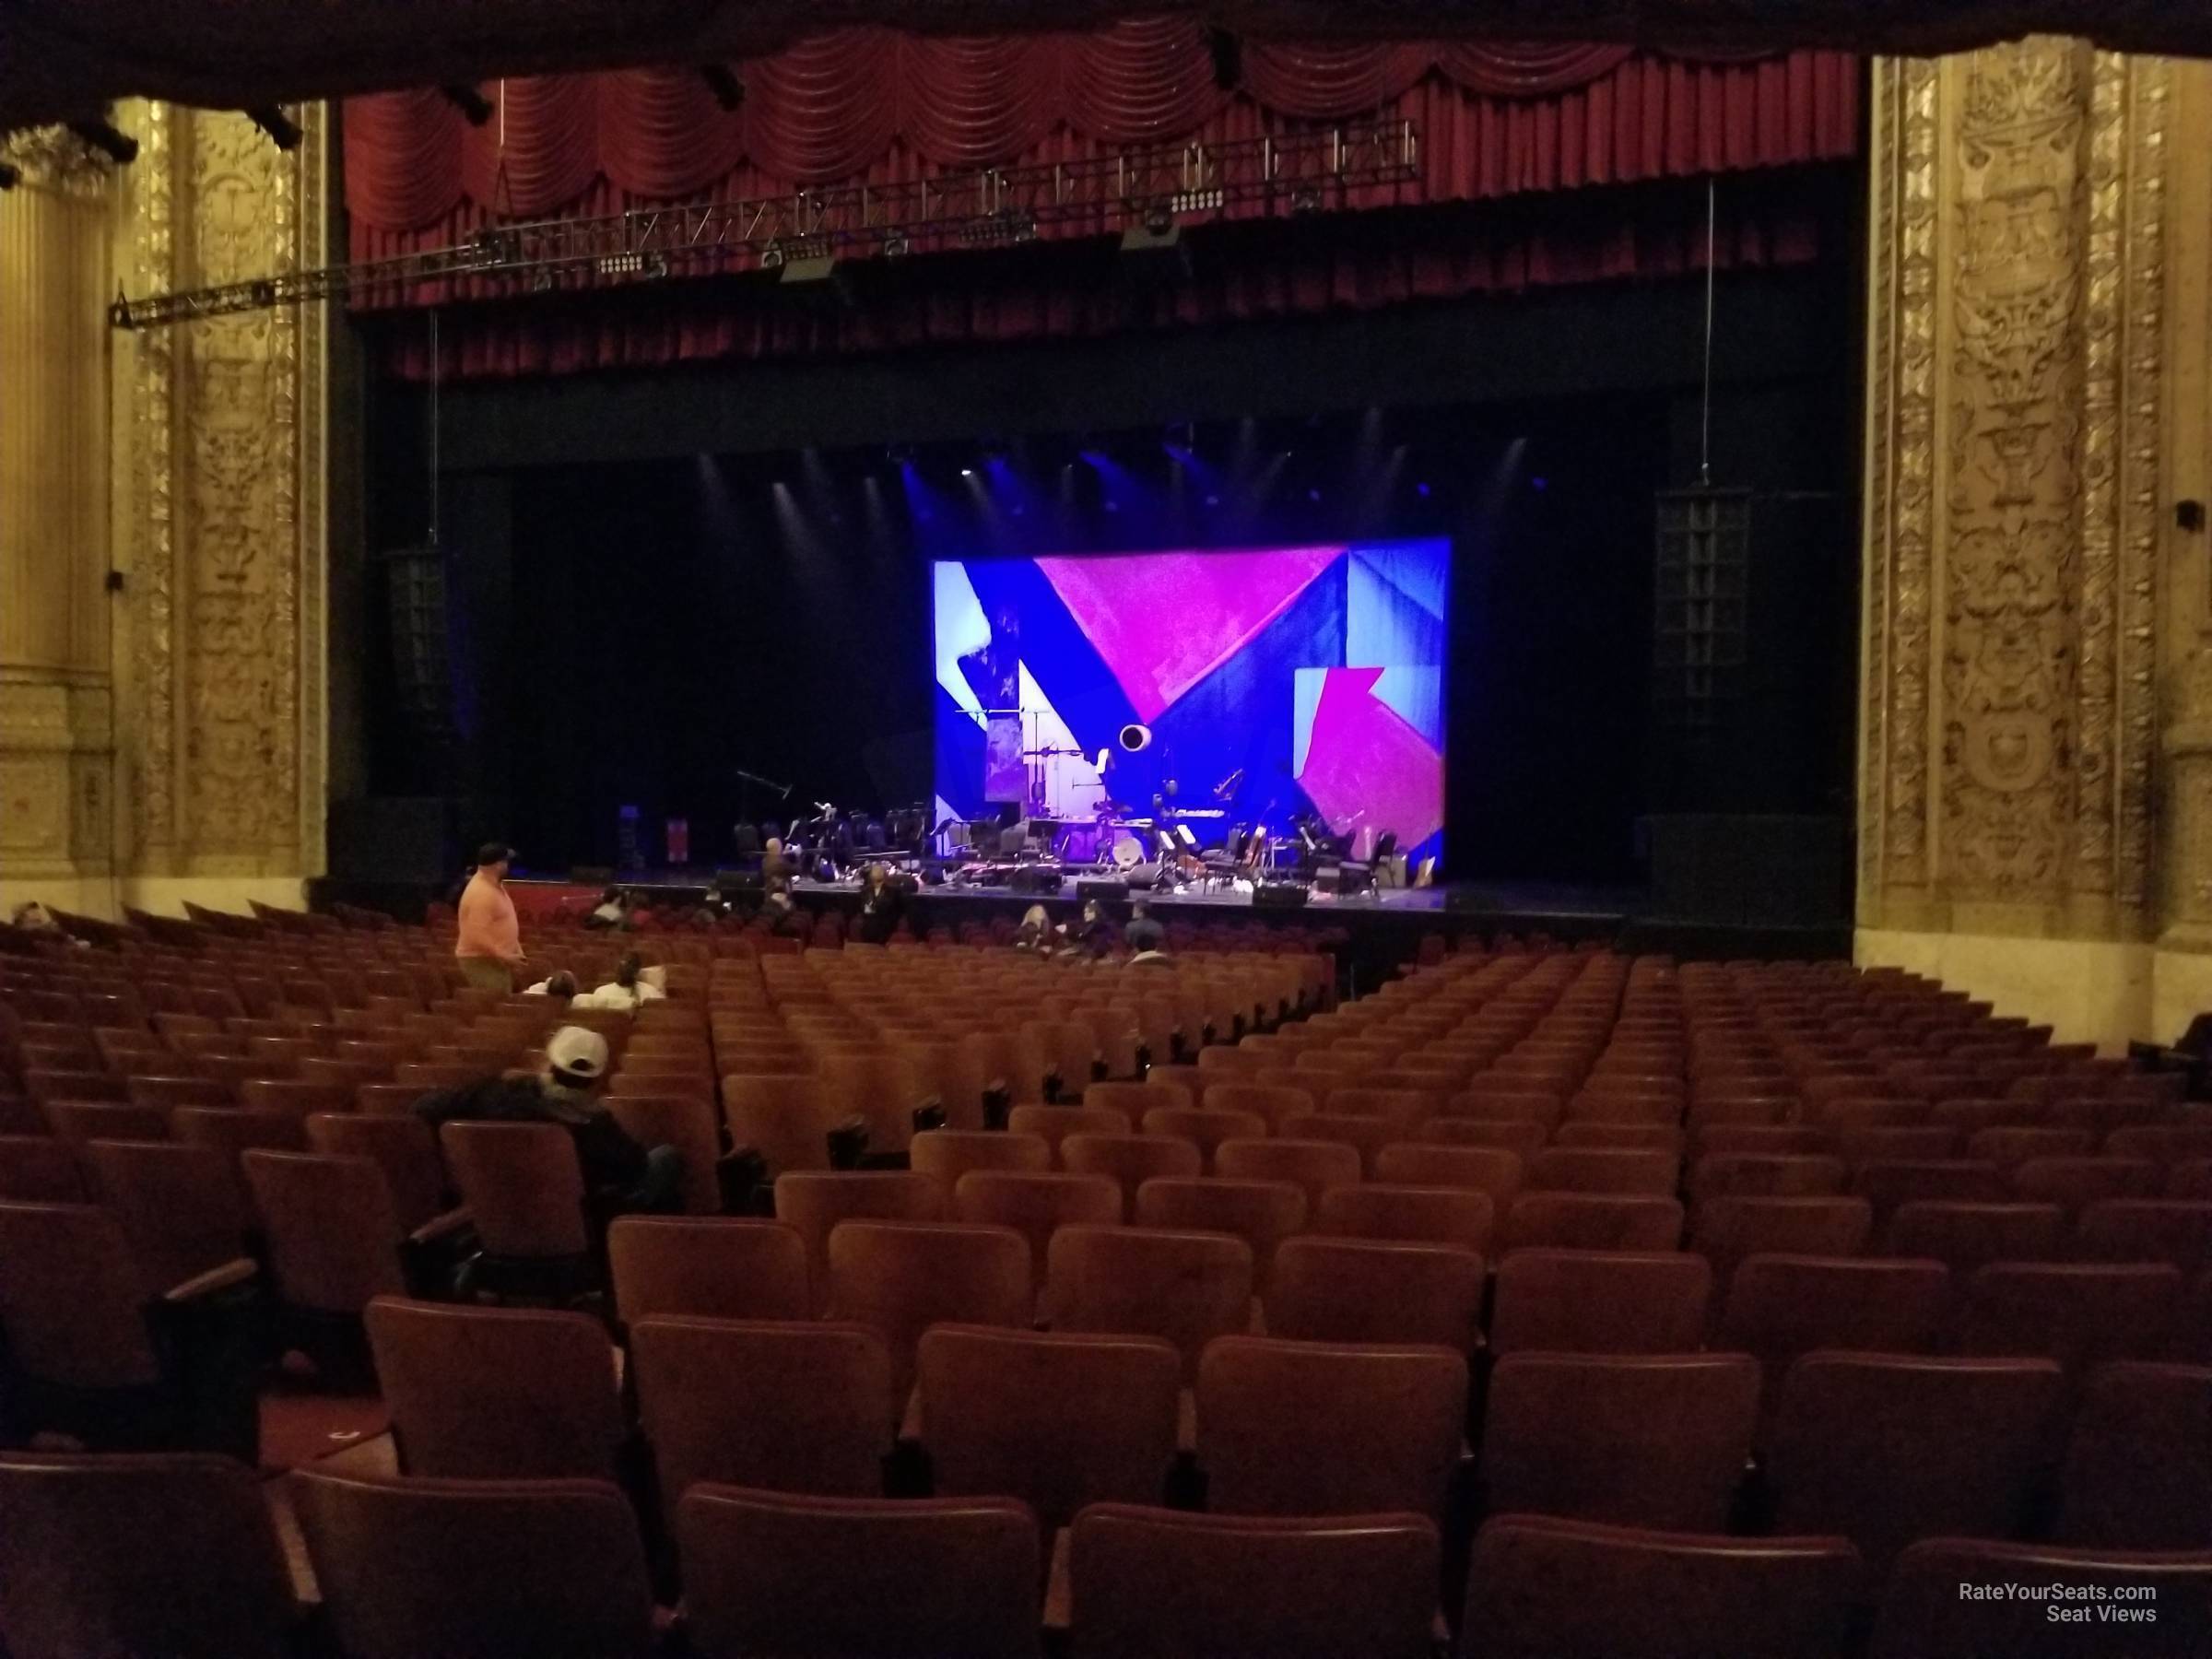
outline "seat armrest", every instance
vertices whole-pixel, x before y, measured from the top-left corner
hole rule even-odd
[[[441,1213],[408,1234],[408,1243],[418,1245],[431,1244],[453,1237],[473,1225],[473,1215],[467,1206],[462,1206]]]
[[[159,1300],[163,1303],[180,1305],[199,1300],[252,1283],[258,1272],[257,1265],[250,1258],[239,1257],[187,1279],[165,1290]]]

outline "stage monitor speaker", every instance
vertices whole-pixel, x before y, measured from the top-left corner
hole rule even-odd
[[[1116,902],[1126,901],[1130,891],[1130,882],[1118,878],[1088,878],[1077,881],[1077,897],[1084,900],[1095,900]]]
[[[1308,900],[1308,891],[1304,885],[1297,883],[1266,883],[1254,887],[1252,902],[1254,909],[1288,909],[1304,907]]]

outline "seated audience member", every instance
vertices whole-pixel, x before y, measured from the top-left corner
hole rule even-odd
[[[578,994],[578,985],[573,973],[564,970],[551,973],[547,979],[524,988],[524,994],[550,996],[565,1002],[571,1000]]]
[[[1080,922],[1073,933],[1072,940],[1084,953],[1095,958],[1103,958],[1111,953],[1116,944],[1113,924],[1106,918],[1100,901],[1092,900],[1085,901]]]
[[[647,1003],[665,999],[665,992],[652,982],[638,953],[631,951],[621,959],[613,980],[599,986],[587,996],[578,998],[573,1006],[631,1012]]]
[[[575,1144],[590,1209],[600,1223],[627,1212],[672,1212],[679,1206],[682,1156],[674,1146],[645,1147],[630,1137],[594,1096],[609,1071],[610,1051],[604,1036],[582,1026],[562,1026],[547,1041],[543,1068],[535,1077],[494,1076],[424,1097],[413,1110],[434,1129],[448,1121],[551,1123],[569,1130]]]
[[[619,887],[609,887],[604,891],[600,902],[583,920],[582,925],[590,930],[628,930],[630,925],[628,895]]]
[[[869,865],[863,876],[862,907],[853,935],[864,943],[881,944],[891,938],[903,919],[906,908],[906,893],[882,863]]]
[[[1165,953],[1166,935],[1164,927],[1150,916],[1147,900],[1138,899],[1133,901],[1131,920],[1124,930],[1124,937],[1132,952],[1130,965],[1165,963],[1168,959]]]
[[[36,935],[41,939],[80,947],[89,947],[90,941],[69,935],[42,903],[33,900],[18,906],[12,914],[11,921],[16,929]]]
[[[1032,904],[1025,912],[1015,935],[1013,942],[1016,948],[1043,954],[1052,954],[1058,942],[1058,935],[1043,904]]]

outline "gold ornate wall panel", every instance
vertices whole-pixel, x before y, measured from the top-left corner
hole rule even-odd
[[[1860,922],[1875,928],[2109,938],[2143,938],[2152,925],[2152,769],[2157,742],[2155,582],[2159,535],[2163,192],[2170,65],[2043,38],[1955,58],[1877,64],[1872,191]]]
[[[282,308],[128,336],[117,443],[128,458],[125,515],[132,533],[129,672],[135,712],[128,738],[136,867],[144,876],[267,876],[312,873],[320,867],[322,823],[324,323],[321,313]],[[142,155],[131,172],[126,229],[135,291],[233,281],[324,257],[325,135],[322,111],[303,111],[306,141],[293,153],[279,152],[242,116],[156,106],[136,112]]]
[[[106,333],[97,297],[106,290],[114,192],[108,176],[46,132],[16,135],[0,146],[0,156],[22,174],[17,187],[0,195],[0,880],[73,881],[82,875],[106,876],[112,820],[108,600],[103,585],[108,556]]]

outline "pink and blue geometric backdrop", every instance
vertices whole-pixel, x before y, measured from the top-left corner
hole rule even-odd
[[[1059,817],[1087,818],[1111,800],[1145,814],[1172,779],[1181,806],[1225,808],[1223,824],[1262,822],[1279,832],[1295,815],[1315,811],[1364,853],[1386,830],[1416,858],[1439,851],[1443,822],[1444,759],[1443,693],[1450,563],[1447,540],[941,562],[934,566],[939,817],[981,818],[1012,795],[986,786],[985,712],[1019,710],[1026,749],[1068,751],[1029,760],[1030,807]],[[1116,734],[1133,720],[1154,729],[1152,747],[1133,756],[1115,747]],[[1095,764],[1100,748],[1112,751],[1103,776]]]

